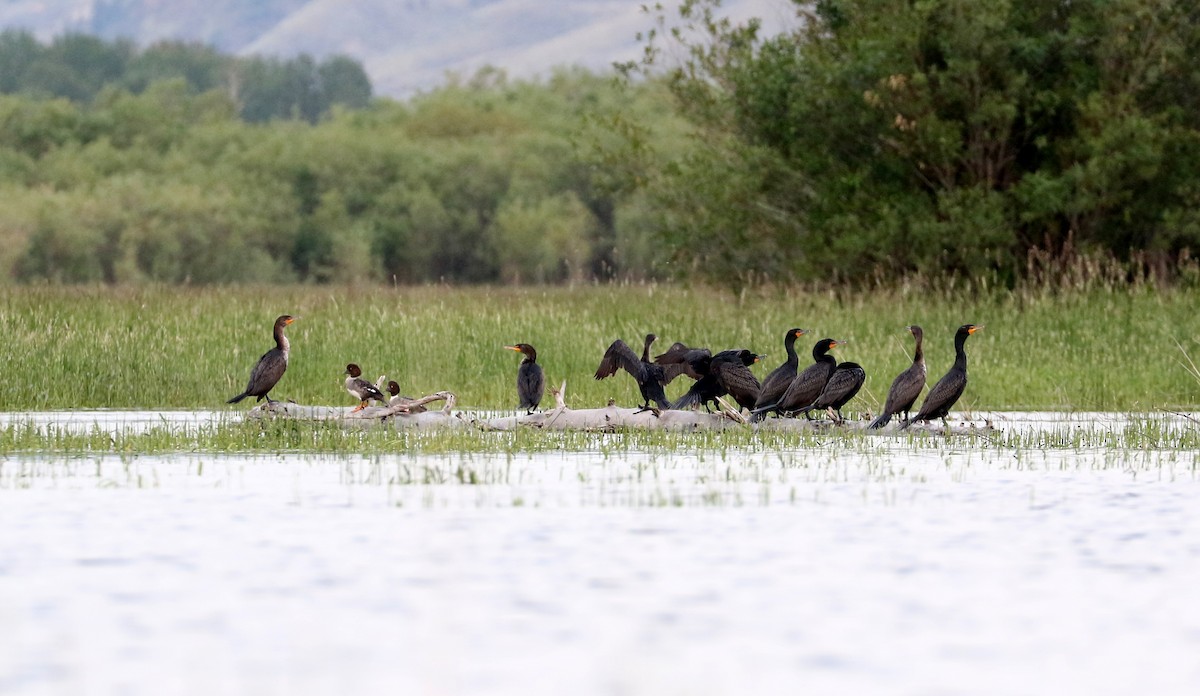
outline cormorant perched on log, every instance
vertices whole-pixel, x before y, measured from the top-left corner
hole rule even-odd
[[[710,403],[715,408],[717,397],[729,394],[743,407],[752,408],[758,396],[760,384],[748,368],[762,357],[746,349],[734,349],[719,352],[715,356],[697,355],[690,361],[691,368],[701,376],[685,394],[672,405],[672,409],[685,409],[700,405],[710,412]]]
[[[377,387],[361,377],[362,372],[357,364],[352,363],[347,365],[345,374],[349,376],[345,379],[345,387],[348,392],[360,401],[359,405],[351,411],[355,412],[365,409],[371,399],[387,406],[388,400]]]
[[[720,386],[743,408],[751,409],[757,401],[761,388],[759,381],[750,371],[750,367],[766,357],[744,349],[735,352],[727,351],[714,357],[710,365],[710,373],[715,375]]]
[[[543,369],[537,362],[537,351],[531,344],[519,343],[504,348],[522,353],[524,357],[518,369],[516,382],[519,401],[519,408],[527,408],[527,415],[536,410],[543,396],[545,383]]]
[[[970,324],[965,324],[958,329],[955,336],[955,345],[956,357],[953,366],[935,385],[927,395],[917,415],[905,420],[898,429],[903,430],[915,422],[931,420],[941,418],[945,427],[949,411],[961,396],[967,384],[967,357],[965,351],[965,343],[968,337],[984,327]]]
[[[906,419],[910,414],[910,410],[926,384],[927,370],[923,353],[923,332],[920,326],[912,325],[905,328],[915,337],[915,350],[912,364],[895,378],[891,386],[882,411],[868,426],[869,429],[878,429],[887,424],[894,415],[902,413]]]
[[[668,410],[671,404],[665,396],[664,386],[684,371],[683,365],[660,365],[649,361],[650,347],[657,338],[653,333],[646,335],[641,359],[620,339],[615,340],[606,351],[594,376],[598,380],[611,376],[619,369],[623,369],[633,376],[638,385],[643,401],[642,410],[650,410],[652,401],[659,410]]]
[[[275,346],[259,358],[250,375],[246,389],[240,394],[229,399],[227,403],[237,403],[249,396],[257,397],[256,402],[266,397],[268,404],[273,403],[268,394],[283,375],[287,368],[290,345],[285,333],[285,328],[293,322],[294,318],[289,315],[281,315],[275,321],[273,331]]]
[[[784,416],[804,408],[815,401],[832,375],[837,363],[834,357],[827,354],[830,349],[845,342],[825,337],[816,343],[812,352],[814,363],[798,374],[776,403],[754,408],[753,413],[760,414],[774,411]]]
[[[847,361],[838,364],[822,391],[815,401],[803,410],[806,418],[810,411],[833,410],[839,423],[844,420],[840,412],[840,408],[850,401],[859,391],[865,382],[866,376],[865,371],[858,363]]]
[[[766,414],[757,412],[760,408],[773,405],[778,402],[798,373],[798,357],[794,347],[797,338],[807,333],[806,329],[794,328],[788,330],[784,337],[784,345],[786,353],[785,362],[775,369],[762,381],[760,391],[755,403],[752,408],[755,413],[751,420],[761,420]]]

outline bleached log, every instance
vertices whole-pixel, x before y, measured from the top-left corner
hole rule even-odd
[[[412,428],[460,428],[469,427],[469,423],[453,412],[457,399],[452,392],[443,391],[402,404],[370,407],[356,411],[349,407],[306,406],[278,401],[257,406],[247,413],[247,418],[273,418],[278,417],[311,420],[340,422],[349,426],[368,427],[379,423],[390,424],[397,429]],[[436,401],[446,401],[442,410],[411,413],[410,409]]]
[[[443,391],[401,404],[370,407],[356,411],[349,407],[304,406],[288,402],[274,402],[257,406],[245,416],[252,419],[281,418],[339,422],[348,427],[372,427],[380,424],[389,425],[398,430],[409,428],[459,428],[472,427],[492,431],[507,431],[525,427],[549,430],[613,431],[625,429],[660,429],[678,432],[686,432],[746,427],[748,420],[739,410],[720,397],[721,413],[670,410],[662,411],[618,407],[611,402],[604,408],[572,409],[567,406],[565,397],[566,385],[564,381],[559,387],[550,389],[556,404],[551,410],[525,415],[476,419],[454,411],[457,399],[453,392]],[[981,424],[960,420],[946,428],[940,423],[918,423],[903,431],[898,430],[899,420],[880,430],[867,430],[868,421],[809,420],[802,418],[769,418],[749,426],[758,430],[793,432],[822,432],[855,431],[871,435],[972,435],[996,432],[988,420]],[[436,401],[445,401],[441,410],[410,413],[411,409]]]
[[[624,429],[661,429],[677,431],[714,430],[734,426],[739,422],[726,414],[712,414],[693,411],[661,411],[617,407],[612,403],[603,408],[591,409],[571,409],[566,406],[565,399],[566,382],[551,391],[555,399],[555,407],[550,410],[527,415],[477,420],[476,425],[487,430],[510,430],[520,427],[528,427],[552,430],[587,430],[600,431]]]

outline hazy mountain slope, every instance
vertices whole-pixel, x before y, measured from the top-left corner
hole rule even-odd
[[[321,57],[340,52],[361,59],[379,94],[401,96],[442,83],[447,70],[468,75],[484,65],[495,65],[518,77],[543,74],[556,65],[579,65],[598,70],[639,55],[635,35],[653,25],[639,0],[204,0],[11,0],[0,3],[0,27],[30,29],[43,40],[71,30],[110,38],[127,37],[143,45],[167,38],[210,43],[229,53],[292,56],[302,52]],[[795,14],[790,0],[726,0],[727,11],[735,17],[760,16],[771,30],[787,25]]]

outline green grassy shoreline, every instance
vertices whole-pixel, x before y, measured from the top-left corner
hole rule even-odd
[[[358,362],[371,379],[384,372],[412,395],[451,389],[466,408],[503,409],[515,407],[514,378],[520,356],[502,347],[521,340],[536,345],[550,383],[567,382],[568,404],[581,408],[601,405],[611,398],[631,406],[637,401],[636,386],[625,374],[598,383],[591,376],[606,346],[618,336],[633,345],[648,331],[656,332],[663,350],[674,340],[720,348],[744,346],[769,355],[760,376],[783,360],[782,335],[792,325],[851,342],[837,356],[865,365],[868,383],[849,411],[875,410],[894,376],[910,362],[911,339],[902,327],[913,322],[924,326],[931,381],[951,365],[954,328],[970,321],[987,327],[968,342],[971,382],[959,406],[964,410],[1102,410],[1132,412],[1191,409],[1199,386],[1188,369],[1184,352],[1200,357],[1200,290],[1144,286],[1065,292],[973,292],[960,297],[908,287],[862,293],[771,288],[734,294],[715,289],[646,284],[524,288],[263,286],[259,287],[8,287],[1,289],[0,327],[6,342],[4,379],[0,383],[0,411],[18,411],[80,408],[245,410],[246,404],[226,407],[225,400],[242,389],[253,362],[271,345],[270,328],[275,315],[288,312],[301,318],[291,328],[292,364],[272,397],[313,404],[352,404],[340,385],[345,363]],[[668,389],[671,396],[687,388],[678,382]]]

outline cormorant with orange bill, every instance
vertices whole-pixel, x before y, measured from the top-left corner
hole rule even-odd
[[[951,368],[935,385],[927,395],[918,413],[905,421],[900,427],[901,431],[918,421],[926,421],[941,418],[945,427],[949,411],[962,395],[967,384],[967,356],[965,352],[965,343],[968,337],[983,329],[983,326],[965,324],[958,329],[955,336],[956,359]]]
[[[527,414],[532,414],[539,405],[544,393],[545,379],[542,367],[537,362],[537,351],[531,344],[519,343],[514,345],[505,346],[506,349],[522,353],[524,357],[518,369],[516,382],[519,401],[519,408],[527,408]]]
[[[690,365],[701,376],[685,394],[671,406],[675,409],[687,409],[701,404],[710,412],[710,403],[715,408],[717,397],[729,394],[743,407],[752,408],[757,398],[761,386],[749,368],[762,357],[746,349],[733,349],[720,352],[713,356],[703,355],[694,357]]]
[[[834,372],[837,362],[835,358],[827,354],[829,350],[846,342],[825,337],[816,343],[812,352],[814,363],[798,374],[776,403],[756,408],[752,413],[759,414],[773,411],[783,415],[789,415],[808,406],[816,400]]]
[[[806,329],[792,328],[785,333],[784,344],[786,355],[785,361],[771,372],[767,376],[762,382],[758,397],[751,411],[756,413],[751,420],[760,420],[765,417],[766,412],[756,412],[759,408],[771,406],[778,402],[795,378],[798,372],[798,356],[795,349],[795,343],[797,338],[807,333]]]
[[[807,418],[810,411],[821,411],[831,408],[836,415],[836,420],[839,424],[844,420],[840,412],[840,408],[850,401],[860,390],[865,382],[866,376],[865,371],[858,363],[847,361],[838,364],[822,391],[815,401],[802,411]]]
[[[266,397],[268,404],[273,403],[269,396],[269,392],[277,383],[287,369],[290,345],[285,333],[285,328],[293,322],[294,318],[289,315],[281,315],[276,320],[272,331],[276,346],[262,355],[252,370],[245,390],[240,394],[229,399],[227,403],[237,403],[249,396],[257,397],[256,402]]]

